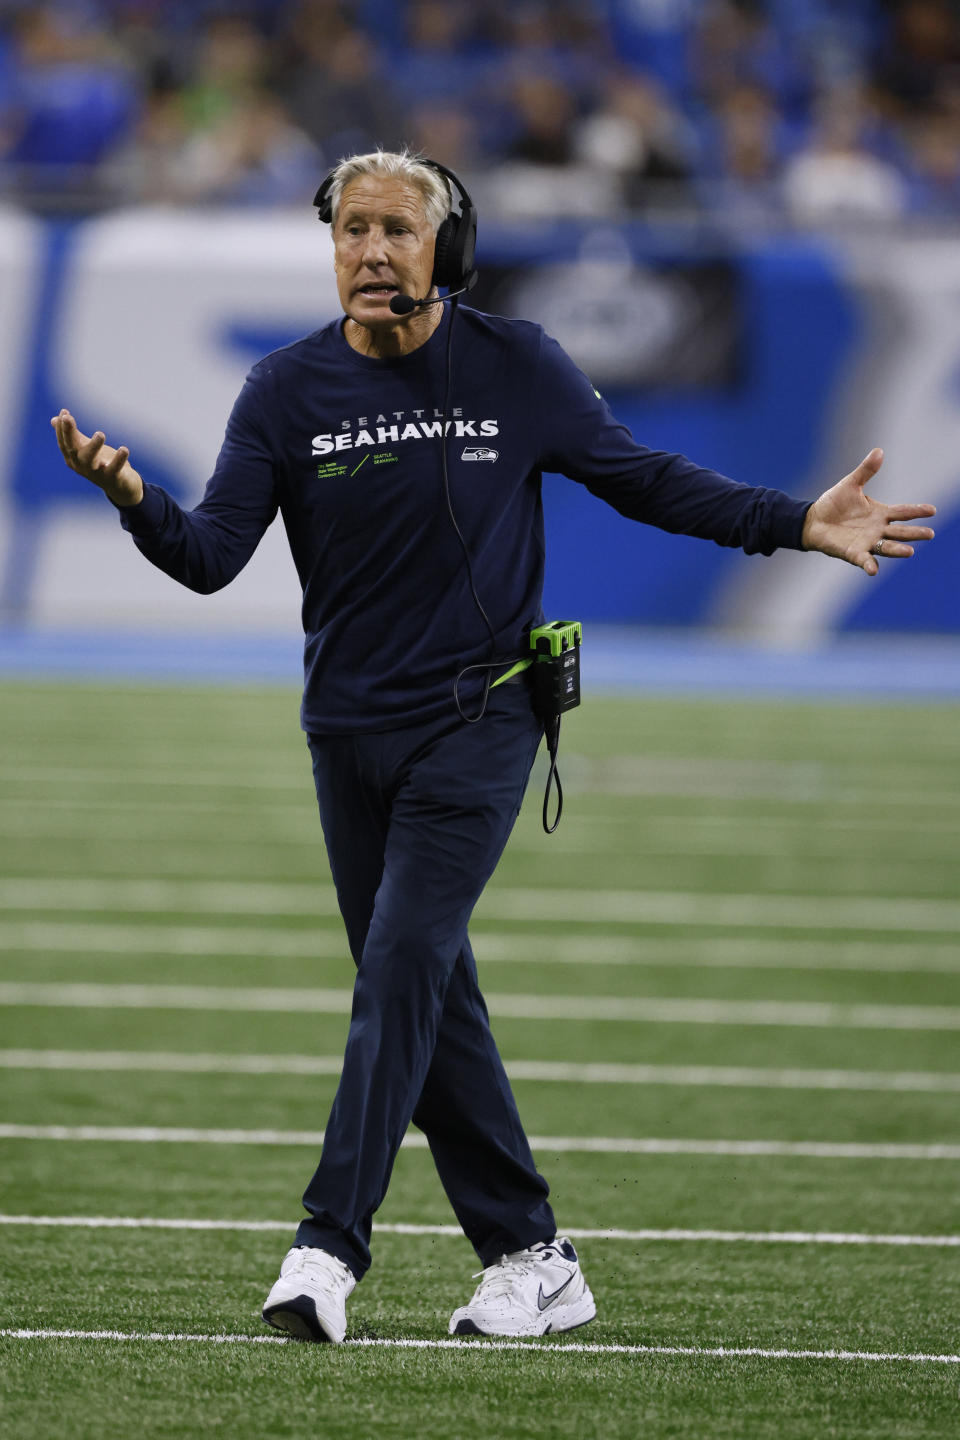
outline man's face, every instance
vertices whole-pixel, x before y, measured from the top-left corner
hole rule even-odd
[[[364,174],[348,184],[343,193],[334,230],[334,264],[340,301],[347,316],[368,329],[404,323],[388,309],[393,294],[404,293],[419,299],[430,294],[435,246],[435,231],[425,217],[423,200],[418,189],[398,179]]]

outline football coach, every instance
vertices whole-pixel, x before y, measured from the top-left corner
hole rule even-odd
[[[295,1337],[339,1342],[346,1333],[345,1301],[369,1267],[372,1220],[385,1195],[397,1151],[411,1121],[424,1131],[448,1198],[484,1269],[474,1295],[449,1321],[452,1334],[528,1336],[568,1330],[592,1320],[596,1309],[573,1245],[559,1232],[489,1026],[468,934],[470,915],[510,836],[543,731],[524,675],[508,675],[540,623],[544,554],[540,472],[561,472],[631,520],[764,555],[780,547],[826,553],[876,575],[879,559],[912,556],[912,542],[932,539],[930,504],[878,504],[864,489],[883,461],[879,449],[811,504],[771,488],[740,485],[681,456],[638,445],[558,344],[534,324],[457,307],[473,280],[476,212],[462,183],[445,167],[410,153],[377,152],[344,159],[323,182],[313,203],[332,230],[341,318],[255,364],[229,417],[223,445],[201,503],[189,512],[132,468],[128,447],[112,448],[101,431],[86,436],[66,408],[51,420],[66,464],[106,493],[141,553],[174,579],[200,593],[214,592],[238,575],[279,510],[303,589],[305,680],[302,710],[331,870],[357,973],[343,1065],[317,1168],[304,1193],[305,1217],[263,1309],[264,1320]]]

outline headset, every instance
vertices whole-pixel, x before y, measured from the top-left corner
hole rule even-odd
[[[417,161],[445,177],[449,187],[455,191],[459,210],[450,212],[441,224],[436,235],[432,284],[462,291],[472,288],[478,276],[474,263],[477,232],[477,210],[464,184],[453,171],[438,162],[423,157]],[[318,218],[322,223],[333,224],[331,190],[338,167],[335,167],[322,182],[312,202],[318,209]]]

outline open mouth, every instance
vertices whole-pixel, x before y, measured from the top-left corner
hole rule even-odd
[[[360,293],[368,296],[375,297],[383,296],[388,298],[393,295],[399,293],[398,286],[387,283],[371,283],[360,287]]]

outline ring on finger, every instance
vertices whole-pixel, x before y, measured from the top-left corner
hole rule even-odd
[[[884,539],[881,537],[877,542],[874,548],[874,553],[881,556],[883,553]]]

